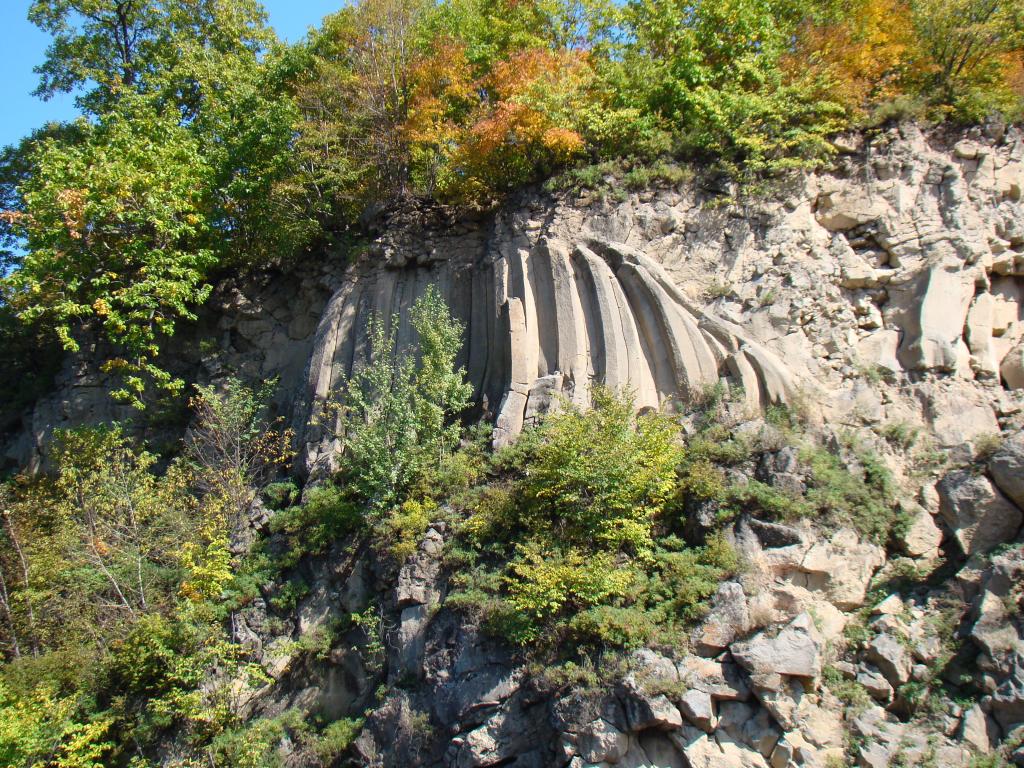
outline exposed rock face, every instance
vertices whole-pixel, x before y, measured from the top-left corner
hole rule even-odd
[[[1001,492],[1011,499],[1019,507],[1024,509],[1024,435],[1019,434],[1004,444],[989,460],[988,467],[995,484]]]
[[[407,313],[415,298],[435,282],[468,328],[462,360],[481,406],[496,421],[496,443],[508,442],[531,420],[561,400],[586,404],[593,380],[634,391],[638,409],[693,395],[722,379],[741,387],[754,407],[800,399],[818,401],[831,421],[877,423],[893,417],[931,426],[941,445],[952,446],[999,429],[998,418],[1020,412],[1000,391],[1022,386],[1014,367],[1024,335],[1024,247],[1020,193],[1024,162],[1024,142],[1011,130],[998,142],[973,137],[971,158],[908,125],[834,173],[806,176],[785,201],[726,211],[706,207],[696,188],[646,193],[616,205],[575,198],[552,201],[531,197],[480,224],[393,220],[362,262],[352,267],[336,286],[313,339],[307,383],[295,413],[308,471],[331,459],[331,425],[306,426],[342,378],[368,354],[366,328],[371,317],[396,318],[399,344],[413,342]],[[857,375],[864,370],[934,375],[883,401]]]
[[[637,248],[593,235],[570,239],[554,225],[542,233],[499,220],[489,248],[477,238],[444,251],[450,256],[433,263],[408,262],[395,255],[390,268],[370,270],[342,286],[329,303],[315,341],[309,384],[312,402],[323,402],[367,352],[367,327],[371,317],[396,318],[399,346],[412,342],[407,310],[429,284],[437,284],[468,325],[464,363],[478,399],[496,408],[496,444],[502,445],[517,435],[528,420],[556,405],[560,396],[572,402],[587,404],[592,380],[635,391],[637,407],[655,407],[676,396],[695,396],[731,370],[759,404],[782,403],[792,382],[784,363],[740,328],[704,310],[683,294],[661,264]],[[306,433],[311,446],[317,433]]]
[[[397,212],[380,224],[382,234],[350,266],[341,254],[305,266],[294,274],[220,287],[195,335],[222,340],[215,355],[191,348],[179,334],[184,376],[212,381],[232,373],[256,380],[279,379],[276,407],[291,420],[305,473],[331,466],[336,431],[322,406],[344,377],[369,356],[367,328],[372,317],[393,322],[400,346],[414,342],[408,309],[429,284],[436,284],[467,328],[461,357],[481,410],[496,423],[496,442],[505,442],[562,398],[586,404],[592,381],[634,390],[638,409],[689,396],[720,380],[742,388],[752,408],[795,401],[833,423],[860,426],[900,421],[927,428],[941,447],[955,447],[1022,418],[1021,350],[1024,346],[1024,214],[1021,198],[1024,142],[1014,128],[994,140],[977,131],[958,141],[905,126],[842,158],[833,172],[808,174],[771,199],[727,207],[696,184],[635,194],[620,203],[582,195],[525,193],[491,217],[458,221],[435,209]],[[6,453],[24,464],[38,455],[54,427],[128,416],[105,400],[106,382],[101,375],[68,366],[58,392],[42,401]],[[867,382],[880,371],[892,381]]]
[[[966,554],[988,551],[997,545],[1013,539],[1024,521],[1024,515],[1019,508],[1004,497],[986,477],[974,474],[967,470],[958,470],[947,475],[937,486],[941,501],[940,510],[947,523],[954,532],[961,547]]]
[[[339,256],[280,279],[222,288],[196,334],[221,340],[217,353],[188,348],[180,363],[197,380],[279,380],[273,409],[294,427],[304,474],[329,471],[338,445],[326,402],[346,376],[370,357],[368,326],[375,316],[393,329],[401,347],[414,344],[408,310],[433,283],[467,327],[461,358],[481,410],[495,425],[499,445],[562,400],[588,404],[593,381],[634,390],[638,409],[693,396],[716,382],[743,389],[747,402],[737,433],[770,433],[758,410],[783,402],[803,411],[838,456],[846,429],[868,436],[896,474],[910,526],[889,549],[841,527],[822,531],[812,520],[769,522],[742,515],[726,532],[743,559],[745,572],[720,586],[709,611],[677,648],[642,649],[629,657],[629,674],[600,690],[544,689],[516,653],[446,605],[445,525],[433,524],[407,562],[389,571],[364,553],[332,551],[308,571],[310,591],[289,618],[272,617],[263,597],[239,612],[234,637],[252,649],[279,688],[251,708],[271,717],[295,706],[331,719],[369,715],[353,749],[359,763],[376,766],[571,766],[779,768],[836,765],[849,741],[857,766],[968,765],[974,752],[995,751],[1024,725],[1024,634],[1019,586],[1024,580],[1020,543],[1024,481],[1024,140],[1012,129],[995,139],[978,131],[954,141],[907,126],[843,156],[833,171],[807,175],[768,201],[720,206],[697,185],[643,192],[615,202],[590,196],[525,194],[492,217],[460,223],[433,209],[393,214],[367,252],[350,265]],[[40,458],[53,427],[125,416],[102,397],[103,378],[69,365],[59,391],[39,404],[9,455]],[[814,480],[798,450],[775,445],[729,481],[760,482],[783,494],[804,494]],[[351,628],[320,660],[300,659],[294,643],[364,608],[372,598],[380,608],[380,658],[363,657],[367,639]],[[970,683],[977,705],[949,704],[926,723],[912,720],[910,694],[939,675]],[[907,570],[942,571],[956,572],[941,585],[871,603],[875,588]],[[839,702],[836,677],[867,692],[860,709]],[[957,467],[915,479],[929,448]],[[838,659],[846,627],[863,619],[864,642]],[[986,460],[983,449],[999,431],[1011,437]],[[695,525],[717,513],[713,505],[692,515]],[[920,435],[921,454],[899,446]],[[942,621],[956,626],[940,638]]]

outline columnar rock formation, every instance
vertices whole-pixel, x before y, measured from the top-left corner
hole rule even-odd
[[[466,329],[463,363],[480,407],[496,424],[496,440],[502,443],[561,398],[584,404],[592,381],[633,390],[639,408],[684,398],[721,379],[743,389],[751,407],[789,401],[832,423],[861,426],[897,421],[932,432],[941,447],[955,446],[1019,420],[1024,382],[1024,143],[1018,133],[932,135],[909,125],[876,137],[869,146],[851,142],[830,172],[807,175],[755,201],[739,204],[694,180],[674,188],[623,194],[614,190],[557,195],[525,193],[493,216],[459,221],[436,209],[403,210],[383,219],[378,238],[354,257],[340,252],[286,276],[220,287],[196,337],[221,341],[211,353],[185,345],[167,352],[187,376],[209,381],[234,373],[250,379],[279,379],[275,407],[292,421],[306,472],[331,463],[334,431],[321,414],[324,401],[369,353],[367,327],[372,317],[396,318],[399,345],[414,343],[408,308],[430,283],[437,284]],[[39,456],[53,427],[131,416],[106,400],[107,382],[70,365],[56,394],[41,401],[6,455],[23,466]]]
[[[1004,393],[1024,387],[1024,181],[1024,142],[1014,133],[995,139],[978,135],[945,144],[908,126],[865,149],[850,146],[832,174],[809,175],[774,199],[744,206],[723,206],[696,185],[633,196],[617,204],[585,194],[553,200],[529,195],[488,222],[453,224],[421,215],[391,219],[361,261],[334,279],[334,292],[315,333],[306,386],[295,412],[309,468],[330,459],[332,430],[317,416],[321,405],[369,354],[367,332],[370,318],[396,319],[399,345],[414,343],[408,308],[433,282],[467,326],[463,359],[478,402],[496,423],[496,443],[506,443],[541,412],[562,400],[585,404],[592,381],[633,391],[639,409],[690,397],[720,380],[742,388],[752,408],[796,399],[818,403],[828,421],[895,418],[928,424],[946,446],[998,428],[998,420],[1014,413],[1020,399]],[[878,373],[904,379],[891,398],[868,390],[862,378]]]
[[[576,244],[543,236],[530,248],[460,260],[450,259],[426,265],[406,263],[347,280],[329,301],[317,333],[310,367],[309,390],[316,405],[335,394],[342,380],[371,355],[367,330],[373,317],[394,324],[399,349],[414,343],[408,310],[430,284],[437,285],[467,326],[465,364],[476,395],[486,408],[496,403],[496,442],[501,445],[519,433],[525,423],[558,403],[558,397],[585,406],[592,381],[634,392],[637,408],[656,408],[675,397],[691,397],[728,374],[743,387],[753,405],[783,402],[792,383],[782,362],[736,326],[700,309],[679,290],[662,266],[638,249],[592,236]]]

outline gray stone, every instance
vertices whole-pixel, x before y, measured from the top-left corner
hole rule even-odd
[[[618,730],[604,719],[596,719],[579,730],[577,743],[580,755],[590,763],[597,763],[601,762],[616,763],[626,754],[629,743],[627,735]]]
[[[649,695],[635,685],[627,683],[620,698],[622,698],[626,721],[630,731],[635,732],[642,731],[650,728],[665,729],[671,729],[681,727],[683,720],[678,708],[663,694]]]
[[[1018,390],[1024,389],[1024,341],[1023,340],[1008,352],[1002,361],[999,371],[1002,379],[1009,389]]]
[[[866,689],[872,698],[884,705],[889,703],[893,700],[894,692],[893,687],[887,679],[876,669],[869,667],[863,667],[857,673],[855,681]]]
[[[719,587],[713,599],[711,610],[693,634],[692,641],[696,652],[701,655],[711,657],[715,656],[727,647],[738,636],[745,632],[749,625],[749,616],[744,591],[738,582],[724,582]]]
[[[980,705],[976,704],[964,714],[958,734],[958,738],[970,747],[981,754],[990,754],[998,744],[999,738],[999,727],[991,717],[983,711]]]
[[[874,637],[865,650],[865,659],[875,664],[891,685],[895,688],[907,682],[910,678],[912,663],[911,655],[903,644],[896,637],[883,633]]]
[[[986,477],[964,470],[957,470],[947,474],[936,486],[940,499],[940,511],[946,522],[953,531],[963,551],[967,554],[984,553],[1001,543],[1014,539],[1024,520],[1024,514],[1001,494]]]
[[[692,724],[704,731],[709,733],[714,730],[716,723],[713,701],[711,695],[705,691],[689,690],[679,699],[679,709],[683,716]]]
[[[769,673],[813,679],[818,677],[821,670],[820,643],[811,616],[805,613],[797,617],[774,637],[761,632],[748,641],[735,643],[729,649],[738,663],[754,676]]]
[[[690,688],[705,692],[711,695],[713,699],[720,701],[748,701],[751,696],[750,688],[737,665],[732,662],[722,662],[695,656],[687,656],[678,665],[679,680]]]
[[[1020,508],[1024,508],[1024,436],[1018,435],[1006,441],[996,453],[989,460],[988,467],[996,486]]]
[[[903,551],[911,557],[920,558],[933,558],[937,556],[939,548],[942,542],[943,534],[933,517],[926,509],[914,504],[904,508],[910,518],[910,523],[901,542]]]

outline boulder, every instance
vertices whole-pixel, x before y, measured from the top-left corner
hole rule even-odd
[[[916,387],[914,391],[924,408],[924,415],[931,428],[938,446],[944,448],[952,448],[977,439],[981,435],[990,435],[999,431],[999,424],[992,406],[974,390],[962,387],[950,388],[940,388],[937,384],[926,382]]]
[[[912,663],[911,655],[903,644],[894,636],[883,633],[874,637],[865,650],[865,658],[874,664],[885,677],[888,682],[895,688],[907,682],[910,678]]]
[[[997,490],[989,479],[966,470],[957,470],[947,474],[937,485],[940,502],[940,513],[954,534],[964,553],[969,555],[987,552],[999,544],[1014,539],[1024,520],[1024,513]]]
[[[623,686],[621,698],[625,715],[626,724],[631,732],[637,732],[653,728],[667,730],[682,727],[683,721],[679,710],[664,694],[649,695],[634,683],[627,681]]]
[[[751,693],[749,686],[735,663],[717,661],[696,656],[687,656],[678,665],[679,680],[689,688],[708,693],[716,701],[746,701],[750,699]]]
[[[886,705],[892,702],[894,694],[893,686],[889,682],[878,670],[869,666],[863,666],[858,671],[856,677],[856,682],[865,688],[871,697],[882,704]]]
[[[863,604],[868,584],[873,574],[885,561],[884,550],[879,546],[866,542],[861,542],[854,532],[844,529],[835,534],[830,541],[816,543],[806,552],[798,566],[799,572],[790,577],[793,583],[811,590],[823,592],[825,597],[840,610],[854,610]]]
[[[790,493],[801,494],[806,491],[805,476],[805,470],[799,460],[799,454],[796,448],[792,446],[785,446],[777,451],[765,453],[762,457],[757,470],[757,479]]]
[[[763,632],[756,635],[749,641],[733,643],[730,650],[737,662],[753,675],[776,674],[811,679],[817,678],[821,670],[820,642],[810,614],[802,613],[773,638]]]
[[[741,527],[747,527],[757,540],[760,546],[765,549],[770,549],[805,544],[805,536],[798,530],[790,526],[756,519],[757,518],[745,517],[741,523]]]
[[[886,199],[862,187],[850,186],[823,193],[817,200],[815,215],[819,224],[829,230],[836,231],[844,231],[880,218],[890,209]]]
[[[900,372],[902,368],[897,358],[897,351],[899,344],[899,331],[892,329],[878,330],[859,341],[856,347],[856,357],[859,364],[868,370],[882,368],[892,372]]]
[[[436,579],[440,568],[440,554],[444,546],[443,536],[436,530],[432,528],[426,532],[417,552],[409,558],[399,571],[396,588],[397,605],[401,608],[419,605],[426,605],[437,600],[439,595]]]
[[[577,735],[578,752],[586,760],[591,763],[597,763],[602,762],[615,763],[619,762],[627,752],[629,744],[629,737],[620,731],[604,719],[599,718],[582,727]]]
[[[998,489],[1016,504],[1020,508],[1024,509],[1024,435],[1019,434],[1004,443],[988,462],[988,469]]]
[[[634,740],[647,758],[643,764],[637,766],[637,768],[649,768],[654,765],[660,768],[689,768],[682,753],[664,733],[654,731],[641,734]]]
[[[693,725],[708,733],[712,732],[715,728],[716,724],[713,701],[711,695],[705,691],[690,689],[679,699],[679,709],[684,717]]]
[[[991,700],[991,713],[1007,734],[1013,727],[1024,726],[1024,626],[1020,621],[1020,605],[1019,588],[1024,579],[1024,552],[1018,549],[992,557],[991,565],[985,572],[971,612],[972,623],[970,636],[975,645],[983,651],[978,666],[983,666],[995,690]]]
[[[749,615],[746,602],[746,597],[742,587],[738,582],[724,582],[719,587],[713,599],[711,611],[694,632],[692,638],[693,647],[698,654],[709,657],[715,656],[727,647],[738,636],[746,632],[749,626]]]
[[[805,703],[807,690],[802,679],[795,677],[786,677],[779,675],[768,674],[752,676],[752,683],[758,699],[762,706],[776,723],[785,731],[791,731],[799,726],[802,713],[802,707]]]
[[[932,515],[925,509],[915,504],[904,506],[904,511],[908,513],[910,523],[901,542],[903,551],[912,558],[933,559],[938,556],[943,534]]]
[[[681,732],[669,734],[669,738],[679,751],[683,753],[687,765],[691,768],[768,768],[768,764],[762,755],[731,738],[724,731],[718,731],[712,736],[687,725]]]
[[[1024,725],[1024,670],[1018,665],[1014,675],[1003,681],[992,696],[992,715],[999,724],[1004,732],[1008,732],[1019,726]]]
[[[644,648],[638,650],[631,654],[630,661],[638,676],[645,680],[664,682],[675,682],[679,680],[679,672],[674,662],[670,659],[650,649]]]
[[[976,704],[964,714],[959,731],[957,735],[962,742],[981,754],[990,754],[999,741],[999,728],[995,721],[985,712],[979,704]]]
[[[1009,389],[1016,390],[1024,389],[1024,341],[1021,341],[1006,354],[1000,365],[999,372],[1002,379],[1005,384]]]
[[[850,730],[857,743],[856,764],[864,768],[890,768],[900,761],[904,765],[922,765],[929,761],[933,764],[945,768],[955,768],[968,765],[973,756],[969,749],[952,743],[938,734],[928,734],[922,730],[899,722],[880,707],[876,706],[854,716],[850,722]]]

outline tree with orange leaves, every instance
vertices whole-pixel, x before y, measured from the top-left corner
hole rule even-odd
[[[480,201],[504,189],[511,188],[567,162],[585,148],[577,124],[578,116],[587,103],[594,74],[586,53],[533,48],[497,62],[489,73],[476,81],[470,79],[464,49],[451,45],[440,64],[421,67],[406,132],[412,141],[430,154],[430,180],[439,195],[448,199]]]
[[[905,85],[902,78],[914,59],[915,41],[910,6],[906,0],[859,0],[854,8],[848,9],[838,18],[832,17],[823,21],[809,18],[800,26],[794,53],[784,59],[784,67],[792,73],[815,71],[828,86],[831,96],[854,114],[863,112],[872,100],[897,96]]]

